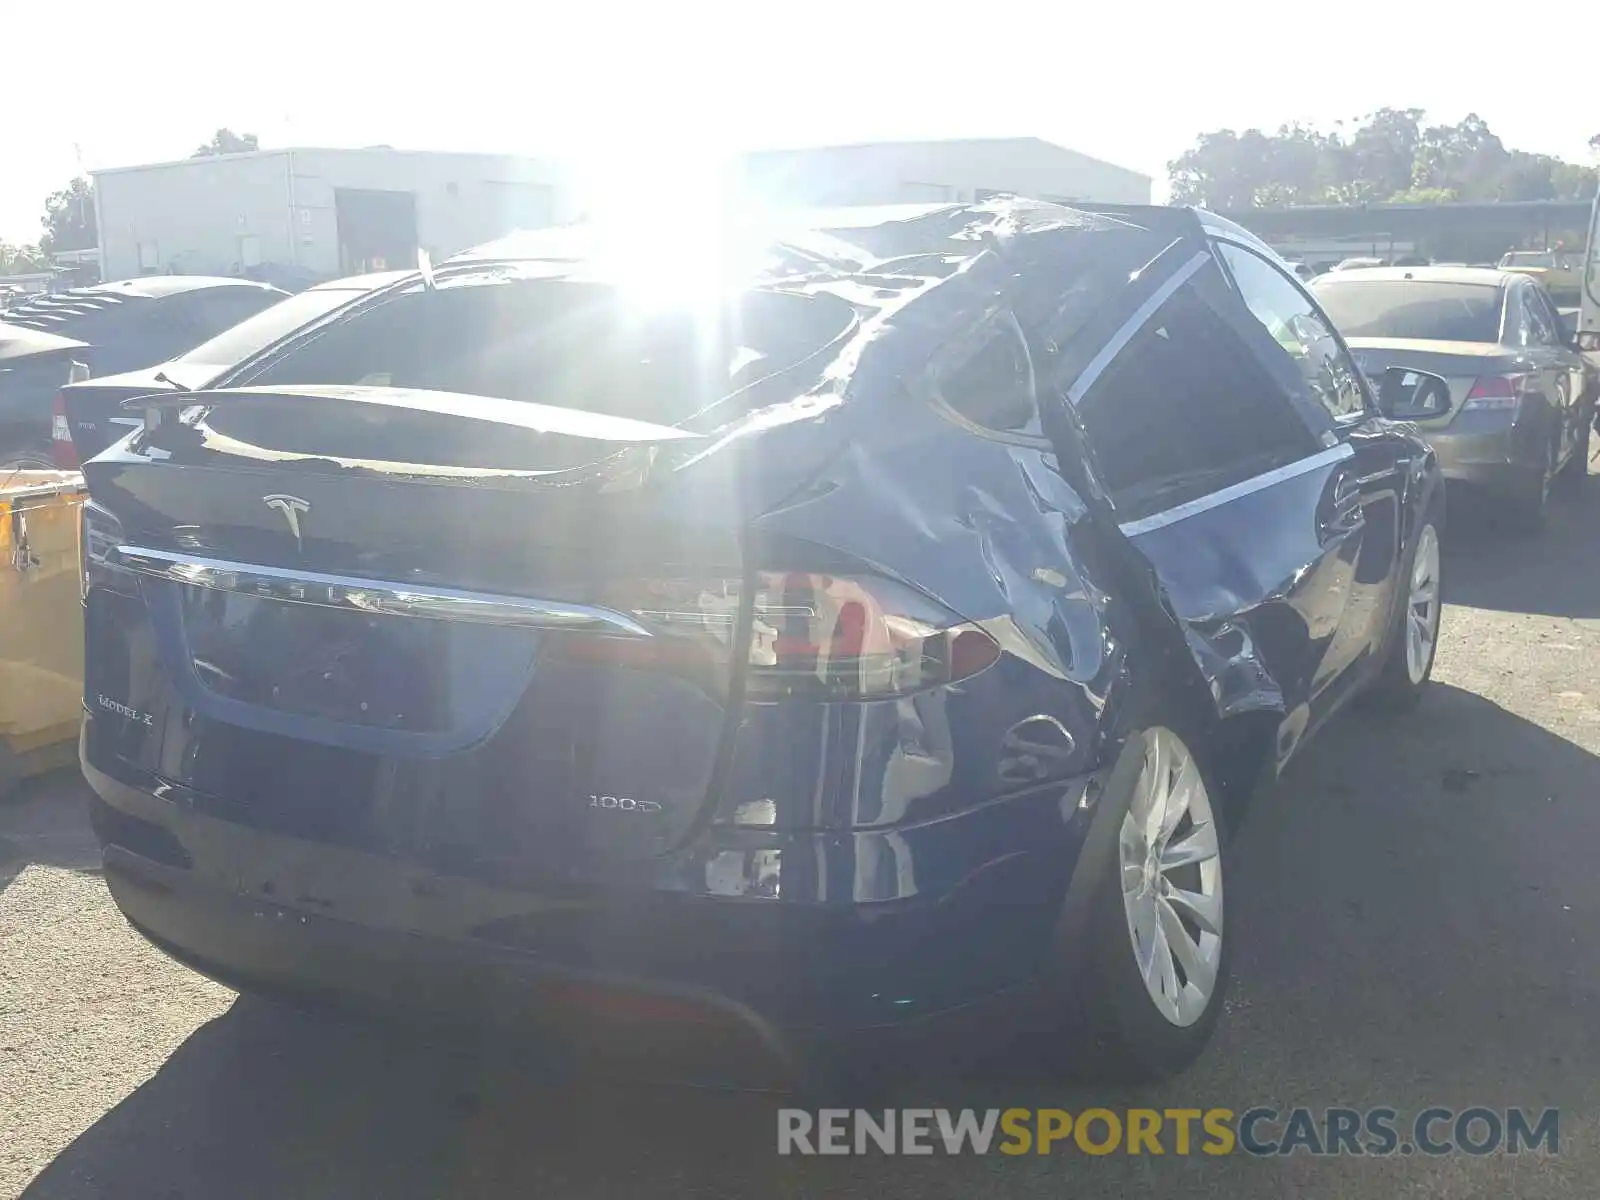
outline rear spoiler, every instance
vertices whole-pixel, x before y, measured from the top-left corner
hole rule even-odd
[[[130,398],[120,405],[125,410],[143,413],[146,432],[158,427],[166,413],[196,407],[215,408],[280,399],[307,399],[363,405],[392,412],[428,413],[542,433],[629,444],[701,439],[704,435],[669,426],[552,405],[452,392],[379,386],[313,385],[288,387],[246,387],[157,393]]]

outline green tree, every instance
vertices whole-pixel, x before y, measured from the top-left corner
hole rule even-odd
[[[49,258],[35,245],[18,245],[0,240],[0,276],[41,272],[49,269]]]
[[[1455,126],[1433,126],[1423,132],[1417,153],[1413,174],[1413,186],[1454,188],[1464,200],[1494,199],[1493,190],[1511,166],[1508,153],[1501,140],[1481,117],[1473,112]]]
[[[42,222],[45,231],[38,246],[47,256],[60,251],[88,249],[98,245],[93,188],[88,176],[78,176],[66,186],[47,197]]]
[[[1508,149],[1480,115],[1473,113],[1454,125],[1424,125],[1424,109],[1387,107],[1325,133],[1299,125],[1285,125],[1271,136],[1252,129],[1240,134],[1227,129],[1201,135],[1194,147],[1169,164],[1174,201],[1224,209],[1328,203],[1495,201],[1584,199],[1595,195],[1595,171],[1551,157]],[[1590,144],[1600,153],[1600,134]]]
[[[227,127],[216,130],[209,142],[200,145],[190,157],[202,157],[255,151],[259,149],[258,136],[251,133],[237,134]]]
[[[1257,189],[1270,183],[1269,140],[1260,130],[1250,129],[1241,134],[1227,129],[1200,136],[1197,146],[1168,165],[1174,202],[1220,209],[1240,208],[1252,206]]]
[[[1349,140],[1343,182],[1355,185],[1360,200],[1379,202],[1413,186],[1413,167],[1421,137],[1420,124],[1424,110],[1383,108],[1365,117]]]
[[[1460,198],[1454,189],[1446,188],[1425,187],[1423,188],[1412,188],[1396,193],[1389,198],[1389,203],[1404,204],[1439,204],[1455,202]]]
[[[1600,174],[1594,169],[1560,161],[1553,163],[1551,175],[1555,198],[1559,200],[1592,200],[1600,188]]]
[[[1338,169],[1337,158],[1341,150],[1333,139],[1305,126],[1294,124],[1282,126],[1268,141],[1268,182],[1256,186],[1252,203],[1261,206],[1281,206],[1320,203],[1325,197],[1327,187]]]
[[[1556,161],[1549,156],[1513,151],[1507,154],[1484,185],[1482,198],[1498,201],[1526,201],[1551,200],[1555,198],[1555,189],[1551,174]]]

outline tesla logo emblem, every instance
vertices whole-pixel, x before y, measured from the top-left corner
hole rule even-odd
[[[263,502],[270,508],[282,514],[297,542],[297,546],[301,545],[300,515],[309,511],[310,503],[300,497],[284,494],[263,496]]]

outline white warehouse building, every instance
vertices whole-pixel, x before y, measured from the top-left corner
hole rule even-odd
[[[108,280],[155,273],[240,275],[291,283],[414,265],[419,247],[439,259],[521,228],[535,228],[567,219],[558,167],[550,161],[503,155],[401,151],[383,147],[359,149],[280,149],[93,171],[102,278]]]
[[[1062,203],[1081,202],[1150,204],[1152,178],[1033,137],[877,143],[755,152],[744,157],[741,175],[745,191],[766,203],[814,207],[980,201],[995,193],[1010,193]]]
[[[501,155],[369,149],[282,148],[93,171],[101,279],[112,280],[146,274],[240,274],[293,288],[333,277],[412,266],[420,247],[436,261],[512,232],[581,220],[586,202],[575,182],[579,174],[561,160]],[[1151,178],[1032,137],[865,144],[753,152],[737,159],[732,181],[743,201],[781,207],[831,208],[909,203],[980,201],[993,193],[1010,192],[1058,202],[1149,203]]]

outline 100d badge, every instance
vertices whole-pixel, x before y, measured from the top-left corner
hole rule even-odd
[[[588,798],[588,806],[592,809],[600,809],[633,812],[650,813],[658,812],[662,809],[660,803],[652,800],[638,800],[633,798],[604,795],[590,794]]]

